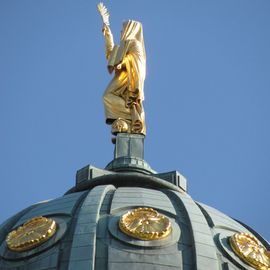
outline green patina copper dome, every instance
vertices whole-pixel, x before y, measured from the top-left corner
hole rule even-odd
[[[15,215],[1,225],[0,230],[0,269],[33,270],[50,270],[57,269],[82,270],[87,269],[106,270],[156,269],[160,270],[171,269],[203,269],[207,270],[234,269],[264,269],[253,265],[234,251],[229,240],[237,233],[254,237],[264,248],[269,250],[269,245],[260,235],[244,224],[233,219],[213,208],[193,200],[187,193],[186,180],[181,174],[175,171],[166,173],[155,173],[143,159],[143,140],[145,136],[118,134],[116,143],[115,158],[104,171],[88,165],[77,172],[76,185],[67,192],[63,197],[33,205]],[[45,228],[43,222],[28,229],[24,224],[36,217],[42,217],[56,222],[56,232],[43,242],[30,245],[24,250],[17,251],[10,248],[6,237],[12,232],[11,239],[15,244],[21,239],[30,241],[38,231]],[[128,220],[131,230],[128,234],[119,227],[119,220],[129,213],[136,222]],[[141,211],[135,209],[153,209],[150,216],[149,220],[145,219],[145,212],[141,216],[145,225],[136,221],[136,214]],[[137,232],[146,238],[133,237],[132,233],[136,233],[135,228],[139,228]],[[148,240],[146,235],[152,235]]]

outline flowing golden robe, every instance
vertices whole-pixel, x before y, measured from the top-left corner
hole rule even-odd
[[[121,39],[120,46],[114,46],[111,31],[107,28],[104,34],[106,42],[106,56],[108,60],[108,69],[110,73],[114,71],[114,77],[108,86],[103,96],[106,119],[106,123],[111,124],[116,120],[120,118],[124,120],[130,125],[129,132],[134,133],[140,133],[145,134],[146,131],[144,117],[144,111],[142,102],[144,99],[144,94],[143,90],[146,70],[146,58],[143,37],[142,26],[139,22],[133,21],[128,21],[123,24],[123,29],[121,33]]]

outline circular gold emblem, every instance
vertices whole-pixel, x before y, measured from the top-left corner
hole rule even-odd
[[[138,208],[130,211],[125,214],[120,218],[119,225],[121,231],[128,235],[138,239],[145,240],[155,240],[163,238],[169,235],[172,230],[172,226],[170,220],[165,216],[160,214],[155,210],[151,208]]]
[[[253,267],[260,270],[270,270],[270,252],[266,250],[266,248],[260,243],[258,239],[250,234],[246,233],[237,233],[235,234],[229,238],[230,244],[234,252],[244,261]]]
[[[33,248],[38,246],[48,240],[56,231],[56,222],[52,219],[40,216],[39,217],[35,217],[26,222],[15,230],[11,231],[8,235],[6,239],[7,246],[10,250],[19,252],[29,250]]]

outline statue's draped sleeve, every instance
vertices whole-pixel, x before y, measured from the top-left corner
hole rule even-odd
[[[112,33],[109,27],[110,26],[104,25],[103,29],[103,33],[105,40],[106,59],[108,60],[110,56],[114,46],[114,42]]]

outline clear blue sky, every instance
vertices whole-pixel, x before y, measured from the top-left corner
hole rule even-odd
[[[170,1],[138,1],[119,0],[105,2],[111,14],[111,27],[118,42],[122,22],[127,19],[134,19],[143,22],[147,57],[147,78],[145,84],[145,105],[148,133],[145,146],[145,158],[156,171],[163,172],[178,169],[188,180],[189,192],[195,200],[208,204],[246,223],[270,240],[269,188],[270,184],[270,31],[270,1],[241,0],[211,1],[192,0]],[[96,9],[96,2],[88,0],[23,0],[0,0],[0,121],[1,125],[0,146],[1,211],[0,222],[33,203],[61,196],[67,190],[75,184],[75,171],[88,164],[103,168],[113,159],[113,146],[110,141],[110,128],[104,124],[102,95],[110,79],[106,67],[100,17]]]

